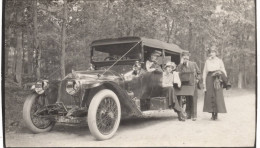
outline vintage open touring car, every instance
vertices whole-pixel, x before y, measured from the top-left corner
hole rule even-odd
[[[109,139],[114,135],[118,128],[121,118],[132,117],[142,117],[144,111],[155,110],[163,110],[168,109],[167,100],[161,93],[161,83],[162,73],[157,71],[151,72],[146,72],[142,75],[133,77],[132,79],[126,79],[125,74],[132,70],[134,65],[138,60],[141,64],[145,72],[144,62],[148,59],[151,53],[156,50],[161,51],[160,64],[163,65],[168,60],[172,61],[179,65],[182,51],[184,51],[176,45],[163,42],[158,40],[138,37],[124,37],[122,38],[95,40],[91,44],[91,66],[89,70],[83,71],[73,71],[63,79],[54,81],[48,80],[42,80],[35,83],[32,87],[32,94],[27,97],[23,109],[23,117],[28,128],[34,133],[38,133],[50,131],[56,123],[60,123],[78,125],[87,123],[91,133],[96,139],[101,140]],[[196,87],[193,85],[189,86],[184,86],[178,91],[178,95],[192,95],[190,90],[184,87]]]

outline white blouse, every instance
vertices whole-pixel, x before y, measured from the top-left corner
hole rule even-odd
[[[218,70],[222,71],[226,76],[227,76],[223,61],[220,58],[216,57],[214,58],[209,58],[206,60],[203,72],[203,82],[205,85],[206,81],[206,77],[208,73],[208,72],[212,72]]]
[[[179,84],[178,85],[179,88],[181,85],[181,81],[179,75],[179,73],[175,71],[172,73],[168,73],[168,74],[165,72],[163,72],[162,83],[162,87],[173,87],[173,83]]]

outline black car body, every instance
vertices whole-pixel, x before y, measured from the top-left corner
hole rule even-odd
[[[162,52],[160,63],[163,66],[169,60],[179,64],[182,50],[176,45],[163,42],[158,40],[138,37],[126,37],[122,38],[96,40],[91,43],[91,69],[84,71],[73,71],[63,79],[54,81],[43,80],[36,83],[32,88],[33,92],[27,99],[24,105],[23,115],[27,125],[32,131],[36,133],[50,131],[56,122],[77,125],[87,123],[91,132],[97,139],[102,140],[110,138],[114,135],[119,125],[121,118],[137,116],[142,116],[144,111],[151,110],[157,110],[168,109],[166,100],[161,91],[161,83],[162,73],[157,71],[151,72],[146,72],[144,74],[128,79],[125,78],[125,74],[133,70],[133,66],[137,61],[141,64],[144,71],[145,71],[145,62],[154,50],[158,50]]]

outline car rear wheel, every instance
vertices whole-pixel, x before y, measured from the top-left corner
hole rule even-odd
[[[39,133],[46,132],[50,131],[53,127],[55,123],[55,122],[50,120],[46,118],[41,117],[36,113],[41,109],[45,106],[45,99],[43,95],[32,94],[27,97],[23,107],[23,118],[25,122],[27,127],[34,133]]]
[[[88,110],[88,115],[87,120],[89,128],[91,133],[96,139],[101,140],[105,140],[110,138],[114,135],[118,128],[120,122],[121,116],[121,109],[119,100],[116,94],[112,91],[107,89],[104,89],[100,91],[93,97]]]

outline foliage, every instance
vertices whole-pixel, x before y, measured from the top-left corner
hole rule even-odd
[[[65,54],[66,74],[70,69],[81,70],[87,69],[89,65],[89,45],[94,39],[121,37],[124,36],[144,36],[150,38],[154,38],[179,45],[182,49],[189,50],[192,54],[192,60],[196,61],[202,71],[207,53],[207,48],[213,45],[217,46],[219,50],[220,56],[223,59],[231,81],[235,86],[239,81],[243,81],[244,88],[250,83],[254,86],[255,70],[255,0],[151,0],[67,0],[68,13],[67,22],[64,21],[64,0],[40,0],[37,4],[37,26],[38,30],[37,37],[41,51],[39,54],[34,47],[33,19],[35,7],[32,3],[36,0],[5,0],[5,34],[6,44],[5,49],[9,55],[7,58],[7,72],[10,76],[16,74],[14,69],[15,65],[14,60],[17,55],[17,30],[21,30],[23,34],[23,73],[35,77],[35,69],[37,65],[37,58],[40,54],[40,69],[42,78],[50,76],[59,78],[61,73],[59,68],[62,62],[61,58],[62,50],[62,26],[65,22],[66,31]],[[242,74],[242,80],[239,80],[238,73]]]

